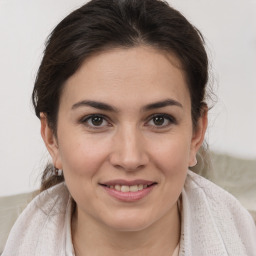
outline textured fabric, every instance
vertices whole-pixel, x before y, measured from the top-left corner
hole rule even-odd
[[[256,256],[256,228],[253,220],[251,216],[232,195],[222,189],[209,181],[191,172],[190,171],[182,193],[182,227],[179,256],[207,256],[237,256]]]
[[[181,207],[182,220],[179,256],[256,256],[256,228],[251,216],[240,204],[235,198],[220,188],[209,181],[189,171],[182,193]],[[62,183],[51,188],[37,196],[28,206],[17,220],[11,232],[2,256],[43,256],[47,255],[64,256],[74,256],[71,235],[71,199],[66,186]]]
[[[215,152],[210,152],[210,155],[209,155],[212,167],[202,164],[198,164],[194,167],[198,172],[203,174],[202,176],[206,177],[214,183],[223,188],[230,193],[236,197],[246,209],[250,212],[254,219],[256,224],[256,158],[252,159],[245,159],[233,156],[226,154],[219,154]],[[201,158],[199,158],[199,163],[200,163]]]
[[[12,196],[6,196],[0,197],[0,255],[3,250],[8,237],[10,231],[17,218],[28,204],[38,193],[36,190],[35,192],[25,193]]]

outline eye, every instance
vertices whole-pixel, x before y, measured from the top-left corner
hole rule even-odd
[[[110,126],[110,124],[103,115],[95,114],[93,115],[92,115],[85,117],[80,121],[87,126],[87,127],[96,129],[98,128],[102,128],[108,126]]]
[[[148,126],[152,126],[158,128],[163,128],[167,127],[172,124],[176,124],[176,122],[175,118],[167,114],[156,114],[152,116],[151,117],[147,123]]]

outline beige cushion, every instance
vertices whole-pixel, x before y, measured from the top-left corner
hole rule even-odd
[[[2,252],[6,241],[10,231],[14,223],[19,215],[30,201],[31,201],[36,194],[38,194],[38,190],[33,192],[27,193],[10,196],[0,197],[0,231],[1,229],[0,236],[0,253]]]
[[[195,171],[195,172],[205,177],[226,190],[235,196],[241,203],[251,214],[256,222],[256,159],[244,159],[237,157],[232,156],[225,154],[220,154],[211,152],[207,154],[202,157],[207,160],[202,163],[202,158],[200,155],[206,154],[204,152],[200,152],[197,158],[198,160],[198,165],[192,169]]]

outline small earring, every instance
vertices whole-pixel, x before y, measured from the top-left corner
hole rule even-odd
[[[63,171],[60,169],[55,169],[55,176],[62,176],[63,175]]]
[[[193,163],[189,165],[189,167],[193,167],[197,165],[197,160],[195,156]]]

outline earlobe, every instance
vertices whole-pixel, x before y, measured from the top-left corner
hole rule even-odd
[[[57,169],[62,169],[62,166],[59,154],[59,150],[57,140],[55,135],[54,134],[53,130],[49,127],[46,114],[44,113],[40,113],[41,131],[41,135],[43,139],[48,151],[50,154],[52,158],[52,161],[54,165]]]
[[[192,138],[191,145],[190,156],[188,166],[191,167],[195,166],[197,164],[196,155],[198,151],[203,143],[208,123],[208,109],[206,105],[202,111],[202,112],[201,116],[198,121],[196,130],[195,130]]]

